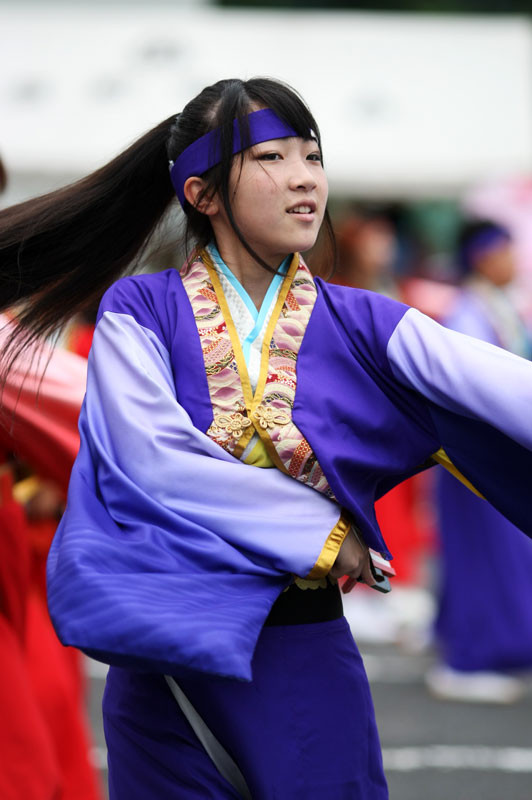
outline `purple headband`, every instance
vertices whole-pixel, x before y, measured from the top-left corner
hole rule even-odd
[[[499,247],[502,243],[511,241],[511,235],[505,228],[494,225],[493,226],[474,234],[463,248],[462,255],[463,268],[467,270],[471,269],[471,264],[474,258],[479,254],[487,252],[494,247]]]
[[[195,141],[185,149],[171,167],[170,174],[174,188],[181,205],[185,207],[184,185],[187,179],[192,176],[200,176],[221,161],[221,153],[219,129],[214,129]],[[249,128],[249,143],[247,147],[269,140],[299,136],[297,132],[280,119],[272,109],[263,109],[248,114]],[[233,156],[245,148],[241,143],[239,122],[236,118],[233,122]]]

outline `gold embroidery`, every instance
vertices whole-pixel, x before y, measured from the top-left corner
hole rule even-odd
[[[214,309],[204,314],[195,314],[195,318],[197,322],[204,322],[208,320],[214,319],[219,313],[217,308]]]
[[[331,577],[329,573],[327,576],[318,579],[312,580],[301,578],[298,576],[294,576],[294,584],[300,589],[304,591],[309,590],[326,589],[329,584],[334,586],[338,586],[338,580]],[[283,590],[283,592],[287,592],[292,584]]]
[[[261,351],[261,362],[257,386],[253,392],[239,338],[218,275],[208,253],[204,251],[183,273],[185,287],[194,311],[202,347],[211,401],[215,418],[206,434],[234,456],[240,459],[256,432],[268,458],[257,466],[274,466],[331,497],[332,492],[310,446],[291,419],[296,387],[296,366],[299,349],[317,294],[311,275],[296,252],[281,287],[265,333]],[[288,311],[288,321],[282,317]]]
[[[242,437],[244,429],[248,427],[253,423],[239,410],[231,414],[223,414],[215,415],[211,428],[217,428],[225,432],[238,441]]]
[[[227,354],[214,363],[206,366],[206,372],[207,376],[216,375],[223,371],[226,367],[230,365],[233,359],[233,354],[231,350]],[[210,348],[205,348],[204,352],[204,356],[208,356],[212,352],[218,348],[220,343],[218,342],[214,342],[214,346]]]
[[[254,393],[252,389],[239,338],[218,276],[207,251],[202,251],[201,257],[215,291],[222,314],[227,326],[240,379],[244,402],[248,410],[253,425],[242,429],[242,437],[231,444],[232,452],[235,457],[240,458],[255,431],[259,434],[274,465],[286,473],[288,470],[277,452],[268,432],[276,427],[270,420],[264,420],[265,424],[260,421],[260,417],[254,414],[262,400],[267,379],[270,362],[270,345],[280,313],[299,265],[299,255],[295,253],[280,290],[277,300],[266,329],[261,351],[261,363],[258,382]],[[289,417],[283,425],[292,421]]]
[[[325,589],[327,588],[327,579],[323,577],[316,580],[312,580],[296,577],[294,581],[298,588],[304,591],[308,590]]]
[[[268,406],[261,405],[256,408],[253,413],[253,417],[258,420],[260,427],[265,430],[272,429],[277,425],[285,425],[291,422],[290,416],[286,413]]]

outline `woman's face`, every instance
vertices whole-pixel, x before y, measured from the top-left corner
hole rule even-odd
[[[256,145],[245,151],[242,165],[239,157],[235,157],[229,183],[231,205],[236,223],[248,244],[271,266],[276,268],[287,255],[297,251],[305,252],[315,244],[325,213],[328,191],[327,179],[322,166],[320,151],[315,141],[293,137],[267,141]],[[228,220],[225,210],[222,205],[219,212],[211,221],[220,252],[224,255],[224,250],[232,254],[242,246]]]

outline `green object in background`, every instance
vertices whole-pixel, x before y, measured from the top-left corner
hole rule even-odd
[[[429,201],[422,201],[415,203],[411,203],[406,206],[406,216],[409,229],[422,246],[431,252],[444,253],[453,253],[457,234],[462,217],[457,201],[441,199]]]
[[[452,282],[456,281],[455,251],[457,236],[462,220],[462,214],[457,200],[447,199],[436,199],[406,204],[404,220],[408,238],[413,242],[414,250],[417,255],[417,268],[424,277],[439,281]]]

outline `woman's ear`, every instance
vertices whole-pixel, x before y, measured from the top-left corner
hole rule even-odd
[[[203,194],[205,187],[205,183],[202,178],[195,176],[191,176],[185,181],[183,189],[185,197],[188,203],[201,213],[211,216],[217,213],[219,209],[219,205],[217,199],[217,195]]]

